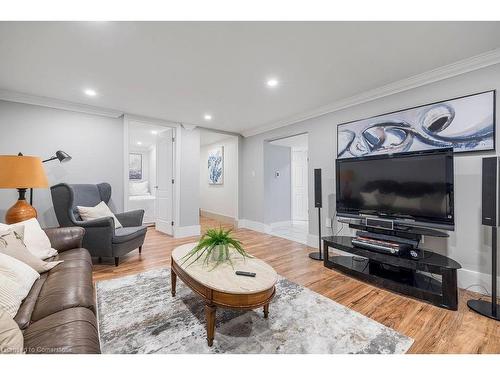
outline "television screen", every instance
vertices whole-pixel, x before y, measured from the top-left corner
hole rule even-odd
[[[408,223],[414,221],[425,226],[453,229],[454,223],[453,194],[453,153],[452,148],[438,151],[387,155],[352,159],[337,159],[336,164],[336,207],[338,216],[348,216],[364,214],[397,219],[407,219]]]

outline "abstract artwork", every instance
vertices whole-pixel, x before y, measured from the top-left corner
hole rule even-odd
[[[141,180],[142,178],[142,154],[129,153],[129,180]]]
[[[342,124],[337,127],[337,158],[348,158],[393,153],[417,151],[453,147],[455,152],[484,151],[495,149],[495,90],[482,93],[475,94],[417,107]]]
[[[218,185],[223,184],[224,170],[224,153],[223,146],[219,146],[212,149],[208,151],[208,179],[209,184],[214,184]]]

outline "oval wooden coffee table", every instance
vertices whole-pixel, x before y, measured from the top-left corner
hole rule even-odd
[[[277,281],[277,273],[273,268],[263,261],[255,258],[242,258],[239,254],[232,257],[233,268],[229,263],[221,264],[212,270],[213,265],[205,266],[201,260],[189,265],[194,258],[184,263],[184,257],[197,243],[192,243],[180,246],[173,250],[171,258],[171,285],[172,297],[176,292],[176,282],[177,276],[193,291],[205,300],[205,314],[207,330],[207,338],[208,346],[212,346],[215,332],[215,316],[217,307],[244,310],[255,309],[263,306],[264,318],[268,318],[269,304],[275,293],[275,285]],[[239,276],[235,274],[236,270],[256,273],[256,277]]]

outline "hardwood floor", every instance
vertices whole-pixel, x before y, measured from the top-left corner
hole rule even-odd
[[[500,323],[483,317],[470,311],[466,305],[466,301],[471,298],[477,298],[478,295],[464,290],[459,291],[459,311],[451,311],[437,307],[369,285],[335,271],[323,267],[322,262],[313,261],[307,256],[312,249],[302,244],[245,229],[236,229],[235,234],[243,243],[248,252],[272,265],[278,273],[294,282],[305,286],[329,298],[402,333],[412,337],[415,341],[408,353],[500,353]],[[196,241],[197,237],[175,239],[149,228],[141,256],[135,251],[123,258],[119,266],[115,267],[110,258],[106,264],[94,264],[94,281],[103,280],[142,272],[149,269],[170,266],[170,255],[175,246]],[[230,227],[211,219],[201,218],[202,231],[215,226]]]

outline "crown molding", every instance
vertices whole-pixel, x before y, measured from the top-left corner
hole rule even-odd
[[[131,121],[144,123],[152,125],[158,125],[167,127],[176,128],[180,126],[180,123],[172,120],[170,120],[155,118],[147,116],[138,115],[126,113],[124,113],[124,119],[129,122]]]
[[[485,53],[468,58],[404,79],[355,95],[303,113],[286,118],[282,120],[246,130],[242,132],[244,137],[249,137],[299,122],[331,113],[374,100],[443,80],[500,63],[500,49],[495,49]]]
[[[0,100],[8,101],[39,106],[58,109],[89,114],[102,116],[106,117],[117,118],[123,115],[123,111],[119,111],[95,106],[83,104],[62,100],[46,97],[27,94],[1,89],[0,90]]]

